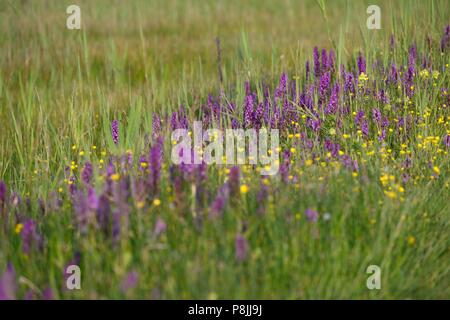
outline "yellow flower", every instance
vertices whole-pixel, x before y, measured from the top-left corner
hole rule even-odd
[[[16,234],[20,234],[20,232],[21,232],[23,228],[23,224],[19,223],[15,226],[15,232]]]
[[[144,207],[145,205],[145,201],[138,201],[136,204],[137,208],[140,209]]]
[[[385,195],[390,198],[392,199],[396,199],[397,198],[397,194],[393,191],[384,191]]]
[[[120,178],[120,174],[116,173],[111,175],[111,180],[114,181],[118,181]]]
[[[79,154],[80,156],[84,156],[85,152],[84,151],[80,151]]]
[[[440,74],[438,71],[434,70],[432,73],[434,79],[438,79]]]
[[[147,168],[148,166],[147,162],[141,162],[140,165],[142,168]]]
[[[296,151],[296,150],[293,146],[291,149],[290,147],[290,152],[293,153],[297,152]]]
[[[313,163],[314,162],[310,159],[308,159],[305,161],[305,165],[307,166],[311,166]]]
[[[242,194],[246,194],[249,190],[248,186],[245,184],[244,184],[240,186],[240,191]]]
[[[416,238],[414,236],[410,235],[407,237],[407,243],[411,246],[413,246],[416,242]]]
[[[433,172],[437,174],[438,175],[440,175],[440,169],[436,166],[433,167]]]
[[[361,73],[358,78],[358,84],[359,86],[363,86],[365,82],[369,79],[367,75],[365,73]]]
[[[422,69],[424,70],[420,71],[419,76],[420,74],[420,77],[427,79],[429,76],[429,71],[426,69]]]
[[[161,200],[157,198],[156,197],[153,201],[153,205],[156,207],[160,205],[161,204]]]

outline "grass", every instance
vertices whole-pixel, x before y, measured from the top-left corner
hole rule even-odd
[[[382,30],[370,31],[366,27],[368,1],[181,1],[160,1],[81,1],[82,31],[67,30],[65,9],[72,1],[0,1],[0,66],[0,173],[10,192],[21,194],[22,206],[10,208],[0,221],[0,273],[9,261],[14,265],[19,281],[18,298],[31,289],[35,298],[42,298],[44,288],[51,288],[55,298],[196,298],[285,298],[289,299],[340,298],[448,298],[449,256],[448,151],[429,137],[448,135],[449,108],[444,106],[439,90],[449,86],[448,51],[440,55],[437,44],[448,21],[448,1],[376,1],[381,8]],[[377,58],[384,66],[394,60],[399,65],[408,65],[408,49],[415,42],[419,53],[429,52],[434,64],[442,69],[434,87],[417,78],[415,95],[409,109],[395,108],[393,99],[404,99],[404,92],[391,90],[392,110],[381,106],[391,120],[412,110],[426,119],[422,125],[413,125],[410,136],[390,134],[384,146],[373,135],[367,140],[358,135],[352,116],[344,119],[343,129],[351,138],[340,140],[341,147],[360,163],[357,173],[332,165],[320,165],[328,155],[319,145],[308,151],[288,137],[283,142],[283,148],[297,147],[292,173],[299,180],[295,183],[283,183],[279,178],[271,180],[264,216],[256,215],[261,178],[245,165],[242,169],[243,181],[250,190],[228,205],[221,220],[213,223],[206,218],[200,229],[194,215],[206,216],[210,205],[228,173],[224,168],[210,166],[203,190],[205,202],[196,214],[196,185],[185,182],[182,201],[177,200],[169,172],[170,129],[164,128],[165,150],[158,207],[152,204],[153,194],[142,209],[134,207],[120,241],[114,245],[93,227],[86,235],[80,233],[74,221],[74,210],[63,171],[73,162],[78,176],[85,161],[93,162],[97,177],[94,185],[99,192],[106,181],[101,176],[100,161],[131,151],[135,156],[147,151],[153,113],[171,113],[182,105],[187,107],[190,122],[202,115],[200,106],[206,103],[209,92],[216,96],[222,89],[227,100],[236,102],[241,116],[245,97],[244,84],[248,80],[259,96],[263,97],[263,85],[268,84],[272,94],[282,71],[287,72],[291,81],[296,75],[299,89],[305,84],[305,59],[310,60],[313,46],[335,50],[337,64],[356,68],[356,55],[361,51],[366,56],[368,71]],[[21,237],[13,231],[27,216],[35,219],[46,242],[43,249],[24,255]],[[81,252],[82,291],[64,291],[63,269],[76,252]],[[401,185],[402,150],[412,155],[411,181],[392,199],[385,193]],[[373,263],[382,268],[382,289],[370,291],[366,286],[366,267]],[[242,264],[235,260],[235,236],[244,233],[250,249],[248,259]],[[120,290],[123,280],[132,270],[139,274],[139,284],[130,291]],[[375,100],[354,99],[350,111],[365,110],[369,116]],[[110,136],[110,124],[113,119],[120,119],[120,143],[116,147]],[[168,227],[164,235],[156,239],[150,235],[158,218],[163,218]],[[317,210],[321,216],[317,224],[307,222],[303,212],[309,208]],[[53,212],[50,203],[54,193],[62,200],[62,208]],[[333,119],[325,121],[320,136],[324,137],[336,124]],[[221,66],[217,64],[216,36],[221,40]],[[389,52],[389,36],[395,34],[396,48]],[[41,214],[38,198],[46,202],[46,214]],[[433,50],[427,47],[426,36],[432,38]],[[389,178],[386,186],[379,181],[386,174]],[[434,175],[429,163],[441,172]],[[329,221],[322,219],[326,212],[332,217]],[[223,75],[223,82],[219,82],[218,67]],[[25,208],[27,196],[32,204]]]

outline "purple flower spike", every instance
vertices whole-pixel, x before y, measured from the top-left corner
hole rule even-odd
[[[38,232],[37,227],[37,225],[35,221],[31,219],[28,219],[24,224],[23,229],[21,233],[22,243],[23,252],[26,254],[29,254],[31,250],[34,245],[38,248],[42,248],[42,238]]]
[[[254,105],[254,100],[253,95],[249,94],[251,95],[247,95],[245,99],[244,114],[244,122],[245,128],[249,128],[252,127],[253,119]]]
[[[445,148],[450,148],[450,135],[446,135],[446,137],[444,139],[444,145],[447,147]]]
[[[93,175],[93,170],[92,165],[89,161],[85,163],[82,173],[82,180],[87,184],[89,184],[91,180]]]
[[[1,205],[5,202],[6,198],[7,189],[6,184],[2,181],[0,181],[0,205]]]
[[[359,53],[357,60],[357,62],[359,74],[364,73],[366,73],[366,61],[364,57],[363,57],[361,53]]]
[[[228,184],[224,184],[219,190],[217,193],[216,197],[213,202],[210,209],[210,213],[209,214],[211,218],[215,218],[221,215],[223,212],[225,208],[228,199],[229,193],[229,191]]]
[[[305,214],[308,220],[315,223],[316,221],[317,223],[318,217],[319,215],[317,211],[313,210],[308,208],[305,212]]]
[[[137,272],[135,271],[131,271],[133,272],[128,273],[124,280],[122,282],[121,288],[123,293],[125,293],[131,289],[135,288],[137,286],[139,277]]]
[[[319,77],[321,72],[320,65],[319,55],[319,51],[317,47],[314,47],[313,52],[314,71],[314,74],[317,79]]]
[[[167,225],[162,218],[158,218],[155,225],[154,230],[154,235],[157,237],[164,233],[166,231],[167,227]]]
[[[154,138],[158,137],[160,135],[161,129],[162,124],[161,119],[158,114],[154,113],[153,112],[152,119],[152,134]]]
[[[8,264],[7,268],[3,275],[0,278],[0,300],[15,300],[16,298],[17,285],[16,280],[16,274],[14,269],[12,265]]]
[[[248,253],[248,243],[246,239],[240,234],[236,235],[235,244],[236,260],[239,262],[245,261],[247,259]]]
[[[50,287],[46,287],[42,294],[43,301],[44,300],[54,300],[54,296],[53,291]]]
[[[118,144],[119,140],[119,124],[117,120],[113,120],[111,124],[111,129],[112,137],[114,144]]]

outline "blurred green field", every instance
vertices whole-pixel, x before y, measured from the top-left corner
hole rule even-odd
[[[146,147],[144,135],[152,131],[152,112],[170,112],[185,104],[190,111],[191,120],[210,94],[223,90],[230,98],[242,97],[244,83],[276,85],[283,70],[291,77],[305,74],[305,59],[311,60],[313,46],[335,50],[338,64],[355,65],[358,52],[366,54],[369,67],[377,58],[385,63],[393,57],[401,64],[407,64],[409,47],[415,42],[420,53],[427,50],[427,36],[437,48],[444,28],[449,23],[450,1],[326,1],[321,9],[321,1],[280,0],[216,1],[185,0],[145,1],[76,1],[81,8],[82,30],[66,29],[66,7],[75,1],[0,1],[0,178],[12,190],[34,201],[28,214],[39,218],[37,199],[48,199],[50,193],[66,187],[63,170],[73,162],[80,165],[87,159],[97,164],[105,152],[122,154],[129,150],[137,155]],[[42,219],[41,230],[47,239],[45,253],[28,256],[22,255],[19,237],[12,232],[16,224],[13,218],[5,219],[0,232],[0,275],[10,261],[22,277],[21,294],[29,287],[52,287],[56,298],[120,298],[207,299],[284,298],[291,299],[372,298],[429,298],[446,299],[450,298],[449,175],[448,153],[426,154],[412,146],[413,153],[422,155],[414,168],[414,173],[425,178],[407,190],[403,202],[386,200],[378,179],[387,170],[394,174],[399,167],[375,160],[362,169],[364,175],[356,177],[340,170],[316,168],[304,171],[299,188],[277,185],[271,191],[266,218],[252,216],[257,206],[256,193],[259,175],[246,177],[250,190],[219,224],[206,224],[200,236],[192,219],[177,216],[171,203],[173,196],[168,190],[161,195],[162,206],[150,210],[147,216],[134,215],[129,236],[114,250],[94,232],[85,237],[74,232],[71,220],[72,207],[66,201],[60,214],[51,214]],[[76,250],[83,252],[83,290],[75,292],[61,290],[61,270]],[[234,263],[234,236],[244,220],[250,221],[249,242],[252,249],[249,264]],[[431,114],[435,122],[414,132],[413,145],[418,135],[442,135],[448,129],[448,108]],[[147,242],[146,229],[152,229],[157,215],[163,216],[169,227],[162,246]],[[297,216],[310,206],[331,214],[333,223],[307,224]],[[383,272],[382,291],[366,289],[366,267],[370,264],[381,264]],[[415,102],[419,111],[435,107],[425,100],[449,85],[448,66],[439,78],[439,88],[421,94]],[[371,4],[380,5],[382,29],[371,31],[366,28],[366,7]],[[118,289],[123,278],[131,269],[140,272],[140,283],[134,292],[125,294]],[[112,119],[120,119],[124,134],[120,146],[113,150],[109,134]],[[222,171],[211,169],[208,187],[215,192],[225,176]],[[440,178],[428,182],[427,163],[431,158],[440,166]],[[220,39],[222,84],[218,75],[216,38]],[[388,56],[389,40],[393,33],[397,42],[395,54]],[[449,55],[432,53],[442,66],[450,62]],[[169,163],[164,166],[162,189],[170,189],[167,170]],[[441,115],[446,122],[444,128],[435,124]]]

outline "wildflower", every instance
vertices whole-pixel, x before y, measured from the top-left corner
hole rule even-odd
[[[14,268],[12,264],[8,264],[6,270],[0,278],[0,300],[15,300],[16,298],[17,285],[16,280],[16,274]]]
[[[246,239],[240,234],[239,233],[236,237],[235,242],[235,250],[236,254],[235,254],[237,262],[242,262],[246,260],[248,255],[248,243]]]
[[[396,199],[397,198],[397,194],[393,191],[385,190],[384,192],[386,196],[392,199]]]
[[[42,299],[45,300],[54,300],[54,297],[53,290],[48,286],[43,290],[42,295]]]
[[[320,75],[321,71],[319,57],[319,51],[317,47],[314,47],[313,52],[314,71],[314,74],[317,79]]]
[[[358,85],[360,86],[364,86],[364,85],[368,80],[369,79],[367,75],[363,72],[358,76]]]
[[[167,228],[167,226],[163,219],[159,218],[158,218],[155,225],[154,230],[154,235],[157,237],[165,232]]]
[[[333,88],[328,105],[326,111],[327,114],[334,114],[337,112],[339,95],[339,85],[336,83]]]
[[[252,126],[253,122],[253,113],[254,105],[253,107],[254,100],[253,95],[249,94],[251,95],[247,95],[245,99],[244,114],[244,124],[245,128],[249,128]]]
[[[408,245],[413,246],[416,242],[416,238],[414,236],[410,235],[407,237],[407,241]]]
[[[151,171],[149,179],[150,185],[152,189],[153,193],[157,193],[159,182],[161,171],[162,149],[162,138],[160,137],[157,141],[152,147],[150,151],[150,163]]]
[[[312,222],[317,222],[318,218],[319,215],[317,211],[308,208],[305,212],[305,215],[308,220]]]
[[[210,208],[210,217],[214,218],[217,217],[222,214],[225,208],[227,200],[228,200],[229,193],[229,189],[228,184],[224,184],[218,191],[216,196]]]
[[[423,79],[428,79],[429,75],[429,71],[427,69],[423,69],[423,70],[419,72],[419,76]]]
[[[246,194],[249,190],[248,186],[245,184],[244,184],[240,186],[240,190],[241,194]]]
[[[366,63],[365,59],[360,52],[357,59],[357,63],[359,74],[365,74],[366,70]]]
[[[17,223],[19,224],[16,224],[15,228],[15,232],[16,234],[20,234],[23,229],[23,224],[21,223]]]
[[[119,141],[119,124],[117,120],[113,120],[111,124],[111,131],[113,142],[117,145]]]
[[[450,134],[447,134],[444,139],[444,144],[446,148],[450,148]],[[0,201],[1,203],[1,198]]]
[[[6,184],[2,181],[0,179],[0,210],[5,203],[7,190]]]
[[[139,277],[138,278],[138,273],[135,271],[131,271],[133,272],[129,272],[123,280],[121,286],[121,291],[125,293],[131,289],[137,286]]]
[[[319,99],[324,100],[329,88],[330,84],[330,74],[329,72],[325,72],[321,77],[320,79],[319,88]]]
[[[114,173],[113,175],[112,173],[110,177],[112,181],[118,181],[120,178],[120,174],[118,173]]]
[[[158,137],[161,131],[161,119],[158,115],[157,113],[153,113],[152,118],[152,134],[154,138]]]
[[[432,171],[433,169],[433,171],[436,175],[440,175],[440,170],[437,166],[433,166]]]
[[[432,72],[433,79],[434,78],[436,81],[438,79],[440,75],[439,71],[435,70]]]
[[[22,247],[23,251],[25,254],[29,254],[33,246],[36,246],[37,248],[41,248],[43,243],[42,242],[42,238],[37,229],[37,225],[35,221],[31,219],[29,219],[25,221],[22,232],[21,231],[22,243]]]
[[[92,164],[88,161],[87,161],[84,166],[81,175],[82,175],[82,179],[84,183],[89,184],[92,178],[93,172]]]
[[[109,201],[108,196],[102,194],[99,199],[99,202],[98,207],[96,212],[96,216],[98,225],[102,231],[103,231],[106,235],[108,231],[110,226],[111,210]]]
[[[156,207],[160,206],[161,202],[161,200],[157,198],[156,197],[153,201],[153,205]]]

